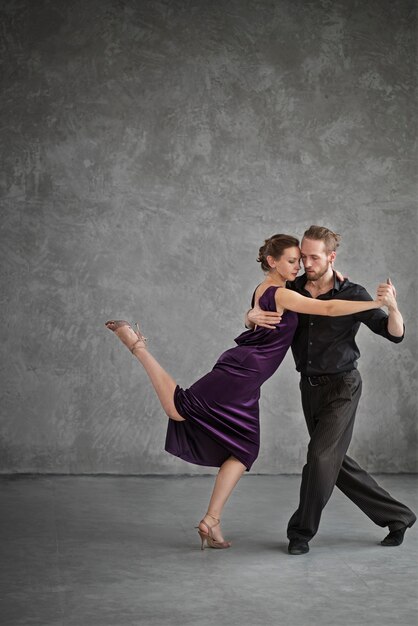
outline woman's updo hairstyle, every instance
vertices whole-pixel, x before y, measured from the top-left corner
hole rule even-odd
[[[287,248],[299,246],[299,240],[292,236],[283,234],[276,234],[265,240],[264,245],[260,246],[257,262],[261,263],[261,267],[263,271],[268,271],[272,268],[268,265],[267,256],[271,256],[276,260],[281,257],[283,253]]]

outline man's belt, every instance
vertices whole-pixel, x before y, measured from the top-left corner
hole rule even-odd
[[[331,374],[315,376],[310,376],[302,375],[302,379],[307,380],[310,385],[314,387],[317,386],[325,385],[331,382],[336,379],[343,377],[347,372],[346,371],[342,372],[336,373]]]

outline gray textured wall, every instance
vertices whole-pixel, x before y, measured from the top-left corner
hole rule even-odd
[[[1,180],[2,363],[1,472],[52,472],[195,473],[202,471],[164,453],[165,419],[142,370],[102,324],[110,317],[140,318],[152,351],[184,387],[206,372],[242,329],[243,314],[261,274],[255,259],[262,240],[277,231],[300,235],[312,222],[326,225],[344,234],[338,267],[371,290],[389,274],[397,287],[407,326],[405,342],[397,347],[363,329],[358,339],[363,353],[360,363],[365,385],[350,453],[372,471],[416,471],[417,356],[415,259],[417,240],[413,146],[415,131],[412,105],[415,25],[412,0],[320,1],[277,0],[189,1],[79,0],[75,2],[11,0],[1,5]],[[262,451],[254,472],[300,472],[307,441],[291,354],[278,373],[264,386],[262,400]]]

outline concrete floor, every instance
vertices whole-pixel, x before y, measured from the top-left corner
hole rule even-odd
[[[204,513],[213,477],[37,477],[1,478],[0,513],[1,548],[0,557],[0,623],[4,626],[136,626],[214,626],[328,626],[414,626],[418,623],[417,599],[418,525],[407,532],[404,544],[397,548],[384,548],[378,544],[387,532],[372,523],[336,489],[324,513],[319,533],[313,541],[308,555],[294,557],[287,555],[286,522],[296,505],[300,477],[245,475],[226,508],[223,525],[226,537],[234,542],[230,550],[207,550],[201,552],[199,538],[193,527]],[[395,496],[417,511],[418,501],[415,477],[410,475],[385,476],[378,477],[379,482]]]

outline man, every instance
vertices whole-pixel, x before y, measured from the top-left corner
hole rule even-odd
[[[389,279],[387,284],[379,285],[379,295],[384,297],[388,307],[388,316],[381,308],[345,317],[328,317],[299,314],[299,322],[292,345],[296,368],[301,374],[300,386],[303,410],[310,436],[306,465],[303,467],[299,506],[288,523],[289,553],[293,555],[306,554],[309,550],[308,543],[317,532],[322,512],[336,484],[372,521],[381,526],[388,526],[390,532],[380,544],[387,546],[401,546],[406,529],[416,521],[414,513],[407,507],[394,499],[364,470],[346,454],[352,435],[356,411],[361,393],[362,380],[356,366],[360,353],[354,339],[362,321],[373,332],[395,343],[402,342],[404,334],[403,320],[397,306],[395,290]],[[306,273],[288,285],[304,296],[326,300],[334,298],[353,300],[373,300],[365,289],[334,273],[333,266],[340,237],[325,227],[311,226],[304,234],[301,244],[301,257]],[[247,313],[250,326],[256,325],[271,328],[281,319],[275,313],[262,311],[258,306]]]

